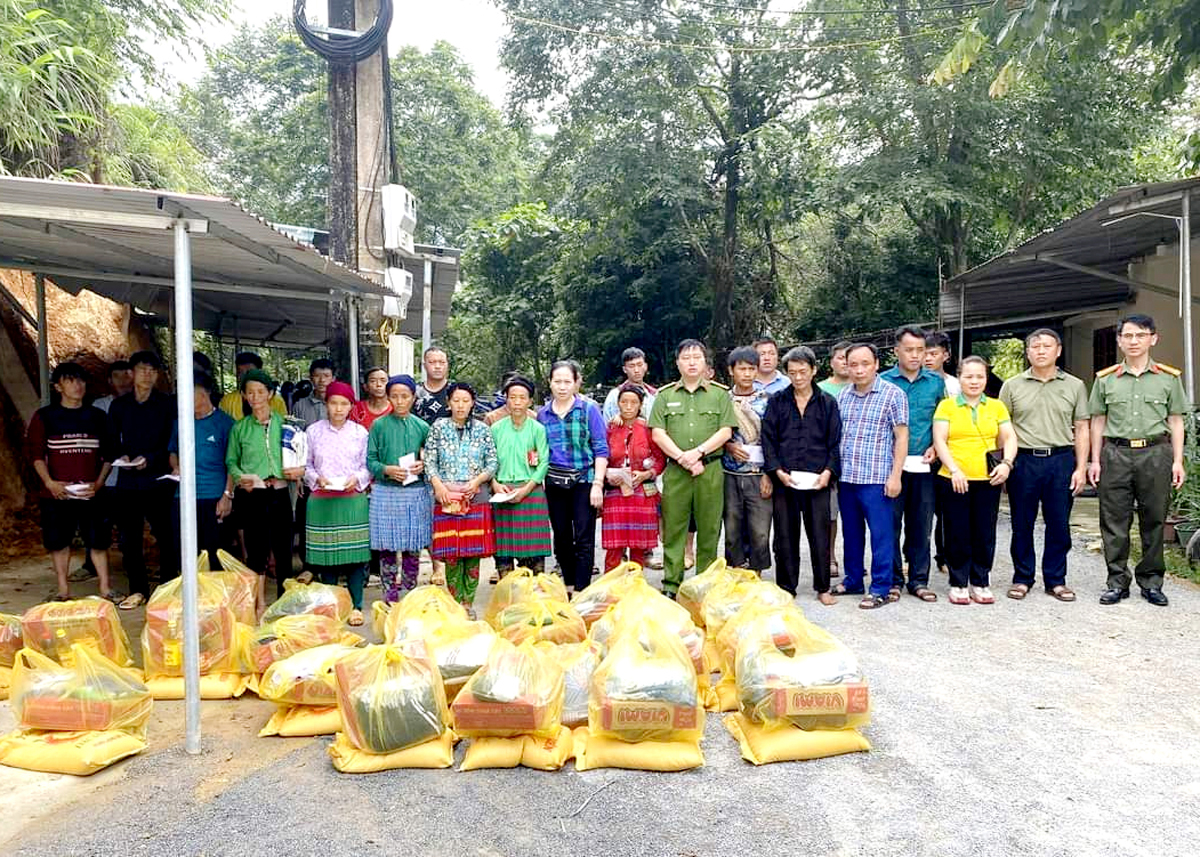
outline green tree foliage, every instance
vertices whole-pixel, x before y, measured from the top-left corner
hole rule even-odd
[[[287,18],[277,18],[259,27],[244,27],[230,43],[208,55],[208,71],[194,86],[184,87],[174,109],[176,117],[196,146],[206,155],[209,180],[214,186],[244,202],[252,210],[279,221],[318,226],[326,224],[329,177],[329,134],[327,70],[323,59],[303,46]],[[501,211],[520,201],[528,171],[525,134],[505,124],[499,111],[474,88],[471,71],[452,46],[439,42],[427,53],[405,46],[392,60],[394,132],[402,182],[416,195],[419,208],[417,240],[450,244],[461,243],[470,222]]]
[[[228,44],[208,54],[208,70],[195,85],[183,87],[172,113],[189,138],[205,157],[209,182],[222,193],[237,198],[251,210],[276,221],[318,227],[326,222],[329,135],[325,61],[303,46],[287,18],[276,18],[260,27],[243,27]]]
[[[206,192],[212,189],[203,171],[203,156],[176,125],[155,108],[118,103],[111,108],[103,146],[100,155],[100,169],[105,181],[112,184],[169,189],[190,192]]]

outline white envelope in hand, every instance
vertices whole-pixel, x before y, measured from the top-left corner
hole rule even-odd
[[[801,471],[791,471],[789,474],[789,479],[791,483],[791,487],[797,490],[817,490],[820,474],[815,472]]]
[[[755,444],[743,445],[743,449],[749,456],[747,463],[756,466],[760,467],[765,464],[765,460],[762,446]]]
[[[409,485],[418,481],[418,476],[411,473],[411,469],[416,463],[416,455],[411,453],[401,456],[397,463],[400,467],[405,468],[409,475],[403,480],[402,485]]]
[[[907,455],[902,468],[904,472],[913,473],[929,473],[931,470],[931,465],[924,461],[923,455]]]

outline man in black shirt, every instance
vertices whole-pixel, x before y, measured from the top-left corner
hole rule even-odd
[[[134,391],[115,399],[108,412],[116,444],[117,459],[114,463],[120,470],[114,495],[113,511],[117,519],[125,571],[129,579],[130,595],[119,604],[120,609],[133,609],[145,603],[150,590],[143,554],[144,525],[147,521],[160,545],[171,544],[169,515],[175,483],[158,478],[170,472],[168,448],[175,422],[176,410],[174,399],[155,389],[162,366],[160,358],[150,350],[133,354],[130,360],[134,375]],[[166,575],[178,569],[179,557],[160,554],[160,568]]]
[[[841,419],[836,399],[813,385],[817,359],[811,349],[800,345],[786,353],[784,363],[791,386],[774,394],[768,404],[762,423],[762,440],[765,468],[777,482],[772,496],[775,533],[774,543],[776,583],[795,595],[799,574],[799,540],[802,521],[807,535],[813,569],[813,584],[819,601],[826,606],[836,603],[830,589],[830,485],[836,483],[840,470]]]
[[[44,546],[50,554],[57,579],[57,591],[50,596],[59,602],[69,598],[68,565],[73,537],[79,533],[99,577],[100,595],[118,603],[124,597],[111,588],[108,572],[107,550],[111,535],[98,493],[105,483],[113,456],[113,446],[107,418],[102,410],[83,404],[87,378],[82,367],[72,362],[64,362],[55,367],[50,379],[59,396],[59,401],[36,411],[30,421],[26,437],[26,452],[42,484],[39,499]]]
[[[449,363],[448,356],[444,350],[436,346],[431,346],[424,351],[423,358],[424,377],[422,383],[418,385],[413,413],[431,425],[438,419],[449,415],[448,392],[451,383],[449,379]]]

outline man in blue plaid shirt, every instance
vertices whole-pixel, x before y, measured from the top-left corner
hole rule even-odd
[[[871,344],[855,344],[847,351],[846,358],[852,382],[837,396],[843,427],[841,450],[842,469],[838,490],[839,506],[842,519],[844,580],[834,594],[865,595],[859,606],[863,609],[875,609],[899,598],[891,594],[895,523],[893,505],[902,488],[902,470],[908,447],[908,401],[903,391],[878,376],[878,353]],[[870,592],[864,590],[864,552],[867,527],[870,531],[872,560]]]

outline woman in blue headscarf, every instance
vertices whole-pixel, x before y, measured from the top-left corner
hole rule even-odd
[[[369,513],[371,550],[380,551],[380,574],[385,603],[392,604],[417,585],[420,550],[432,544],[432,498],[424,473],[423,451],[429,428],[428,424],[411,413],[417,385],[409,374],[390,377],[385,391],[392,408],[391,412],[377,418],[370,429],[367,451],[367,466],[374,480]]]

